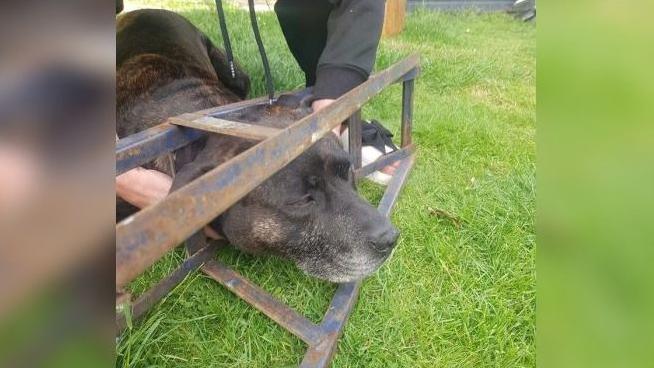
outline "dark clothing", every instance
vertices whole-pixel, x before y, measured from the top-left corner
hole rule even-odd
[[[278,0],[274,6],[284,35],[292,53],[305,74],[307,86],[314,86],[313,92],[316,99],[330,98],[335,99],[366,80],[372,71],[384,19],[384,0]]]

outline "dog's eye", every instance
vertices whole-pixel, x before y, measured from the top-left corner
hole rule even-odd
[[[288,207],[289,206],[298,207],[302,207],[313,203],[314,199],[312,195],[310,194],[306,194],[300,198],[287,202]]]
[[[307,178],[307,183],[312,187],[316,187],[320,185],[321,179],[317,176],[312,175]]]
[[[351,165],[349,161],[344,161],[346,162],[340,162],[335,166],[335,170],[338,176],[346,180],[348,180],[350,173],[351,169]]]

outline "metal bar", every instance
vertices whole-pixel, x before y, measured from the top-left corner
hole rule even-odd
[[[379,211],[385,216],[388,217],[398,197],[408,175],[415,161],[415,153],[401,161],[392,178],[388,185],[386,190],[378,206]]]
[[[207,238],[203,230],[199,230],[188,238],[184,243],[186,249],[187,257],[189,257],[196,253],[201,249],[207,246]],[[212,243],[216,245],[216,249],[227,244],[225,240],[213,240]]]
[[[134,320],[140,317],[165,296],[188,276],[192,272],[201,267],[203,263],[213,258],[217,249],[216,245],[208,245],[197,252],[188,258],[174,271],[169,275],[160,281],[153,287],[139,297],[131,306],[132,310],[131,315]],[[116,315],[116,326],[119,331],[123,330],[126,326],[125,316],[122,312]]]
[[[356,302],[359,292],[361,282],[340,284],[333,298],[327,313],[320,326],[321,330],[325,335],[320,343],[310,346],[305,355],[300,365],[301,368],[319,368],[328,367],[336,348],[338,340],[342,334],[344,326]]]
[[[402,148],[398,150],[388,154],[383,155],[375,161],[359,169],[355,170],[355,179],[358,180],[393,163],[394,162],[406,158],[415,151],[413,144]]]
[[[418,65],[413,69],[406,73],[398,82],[400,81],[404,82],[403,81],[411,80],[417,78],[420,72],[420,66]]]
[[[348,118],[348,144],[350,159],[353,167],[356,169],[360,168],[362,159],[361,152],[362,140],[361,136],[362,132],[361,115],[361,110],[358,110]]]
[[[208,275],[242,299],[260,311],[308,344],[313,345],[319,343],[321,336],[321,332],[318,326],[303,316],[279,301],[264,290],[218,261],[213,260],[205,263],[202,269]]]
[[[116,287],[121,288],[140,274],[162,256],[184,240],[196,230],[224,211],[269,177],[295,158],[333,128],[348,117],[384,88],[398,79],[418,64],[418,57],[413,55],[379,73],[319,111],[307,116],[270,138],[261,142],[171,194],[167,198],[155,205],[146,208],[118,224],[116,228]],[[179,221],[180,216],[184,216],[184,221]]]
[[[193,120],[189,120],[178,118],[170,118],[168,121],[173,124],[190,128],[199,129],[208,132],[233,136],[253,140],[263,140],[271,137],[278,133],[280,129],[269,127],[243,123],[229,120],[220,119],[208,116],[204,116]]]
[[[201,131],[188,129],[182,129],[168,123],[164,123],[159,125],[121,139],[116,144],[116,175],[119,175],[129,170],[151,161],[162,154],[173,151],[186,145],[202,137],[205,133]]]
[[[202,110],[197,111],[192,114],[205,115],[219,115],[226,114],[243,109],[248,108],[257,105],[268,105],[268,98],[264,96],[257,98],[239,101],[230,104],[213,107]]]
[[[167,122],[158,125],[148,129],[120,139],[116,144],[116,175],[119,175],[133,168],[140,166],[153,160],[159,156],[166,153],[171,152],[188,144],[207,134],[201,131],[189,129],[182,129]],[[268,98],[259,98],[251,100],[242,101],[227,105],[207,109],[196,112],[195,114],[208,115],[226,113],[261,104],[266,102]]]
[[[403,82],[402,105],[401,139],[401,146],[404,147],[412,143],[412,137],[411,135],[412,131],[413,103],[414,79],[410,79]]]

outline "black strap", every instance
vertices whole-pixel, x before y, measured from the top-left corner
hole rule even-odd
[[[254,0],[248,0],[249,10],[252,27],[261,58],[263,64],[266,81],[266,90],[269,98],[269,102],[271,105],[274,101],[274,87],[271,73],[270,68],[263,44],[261,38],[258,27],[254,5]]]
[[[229,36],[226,23],[225,16],[222,4],[222,0],[215,0],[216,4],[221,32],[226,53],[231,73],[232,78],[236,78],[234,64],[233,53]]]

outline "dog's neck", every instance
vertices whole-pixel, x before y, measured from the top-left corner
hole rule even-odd
[[[222,83],[218,79],[215,75],[196,67],[184,65],[158,55],[147,54],[136,57],[126,62],[118,69],[116,82],[117,98],[117,127],[126,130],[117,132],[120,137],[129,135],[163,122],[170,117],[236,102],[241,100]]]

